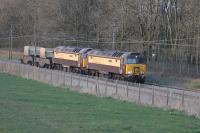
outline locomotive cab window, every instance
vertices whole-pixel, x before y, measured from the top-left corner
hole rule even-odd
[[[127,64],[137,64],[137,59],[132,58],[128,58],[127,60]]]
[[[145,60],[143,56],[140,54],[132,54],[127,57],[127,62],[125,63],[130,64],[145,64]]]

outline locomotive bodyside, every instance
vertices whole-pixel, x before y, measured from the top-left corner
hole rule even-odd
[[[88,69],[95,70],[99,70],[97,71],[109,73],[110,72],[118,74],[120,74],[120,69],[121,59],[119,58],[104,57],[102,56],[89,55],[88,58]]]
[[[72,70],[74,69],[79,71],[81,70],[85,70],[87,65],[87,52],[91,50],[92,49],[87,48],[83,48],[69,47],[59,47],[54,50],[54,55],[53,62],[55,65],[59,65],[64,68]]]
[[[60,47],[58,47],[54,49],[54,54],[53,63],[57,65],[61,65],[63,67],[78,67],[79,55],[77,52],[73,52],[75,48],[71,48],[62,46]]]
[[[146,68],[146,64],[143,59],[141,54],[137,53],[124,52],[112,51],[103,51],[95,50],[88,53],[88,69],[91,70],[95,71],[95,73],[101,73],[108,74],[109,77],[116,78],[121,78],[143,83],[145,80]]]

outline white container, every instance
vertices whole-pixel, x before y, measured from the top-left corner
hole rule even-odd
[[[38,56],[40,55],[40,48],[42,47],[36,47],[33,46],[29,47],[29,55]]]
[[[50,48],[40,48],[40,57],[43,58],[50,58],[54,57],[54,50]]]
[[[40,54],[40,49],[41,47],[28,46],[24,46],[24,55],[29,56],[39,56]]]
[[[24,46],[24,55],[28,56],[29,54],[29,47],[31,46]]]

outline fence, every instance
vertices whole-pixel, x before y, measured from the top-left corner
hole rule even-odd
[[[34,80],[42,82],[58,87],[70,88],[79,92],[93,94],[97,96],[106,97],[110,97],[115,98],[121,100],[132,102],[144,105],[163,108],[175,109],[186,112],[187,114],[196,116],[200,117],[200,92],[194,92],[186,90],[180,90],[162,87],[146,85],[135,84],[127,82],[121,81],[115,81],[102,78],[92,77],[86,75],[82,75],[71,73],[67,73],[65,72],[39,68],[31,66],[5,61],[0,61],[0,72],[22,77],[28,79]]]
[[[150,61],[152,62],[148,62],[148,70],[151,72],[163,73],[177,75],[186,75],[187,73],[187,76],[194,77],[199,77],[200,75],[200,65],[197,65],[186,63],[165,62],[161,63],[163,62],[158,62]]]

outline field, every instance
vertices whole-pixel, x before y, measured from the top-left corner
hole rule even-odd
[[[0,133],[39,133],[105,133],[130,133],[128,132],[135,133],[195,133],[200,132],[200,120],[193,117],[186,116],[182,113],[175,111],[165,111],[160,109],[140,106],[130,103],[114,100],[110,98],[97,98],[93,96],[70,91],[67,89],[52,87],[38,82],[10,76],[4,74],[0,74]]]

